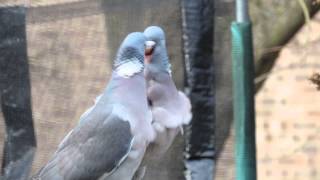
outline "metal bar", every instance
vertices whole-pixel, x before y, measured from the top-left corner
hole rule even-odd
[[[233,69],[234,113],[236,145],[235,160],[236,158],[236,180],[256,180],[256,157],[255,134],[254,87],[254,77],[253,54],[251,31],[251,23],[233,23],[231,27],[232,35],[232,42],[233,46],[232,49]]]
[[[233,82],[234,112],[236,143],[235,149],[236,169],[236,180],[256,180],[256,155],[255,132],[255,121],[254,98],[254,74],[253,47],[251,25],[248,13],[248,5],[247,0],[236,0],[236,16],[237,22],[232,23],[231,27],[232,37]]]
[[[245,22],[249,22],[250,21],[249,17],[248,6],[248,1],[246,0],[236,0],[236,21],[239,23]]]

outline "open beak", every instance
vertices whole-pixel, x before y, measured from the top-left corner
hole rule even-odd
[[[156,44],[154,41],[146,41],[145,44],[145,63],[147,64],[151,63],[152,54]]]

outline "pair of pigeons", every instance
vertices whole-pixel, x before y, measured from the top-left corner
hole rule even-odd
[[[172,79],[170,65],[166,48],[164,31],[160,27],[150,26],[143,33],[139,32],[130,33],[123,41],[114,60],[112,76],[104,92],[96,100],[95,105],[88,110],[80,117],[80,121],[77,125],[61,142],[52,158],[32,179],[37,180],[142,180],[147,165],[166,152],[183,124],[187,124],[191,118],[191,107],[189,99],[182,92],[178,91]]]

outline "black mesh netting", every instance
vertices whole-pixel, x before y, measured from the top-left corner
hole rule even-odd
[[[180,31],[180,9],[178,1],[161,1],[156,4],[146,0],[137,2],[123,3],[126,1],[108,1],[96,0],[86,1],[64,0],[44,1],[40,0],[20,1],[9,0],[0,2],[1,9],[10,8],[20,6],[27,6],[26,10],[27,64],[30,76],[32,112],[37,140],[37,149],[32,169],[33,173],[44,164],[56,149],[57,145],[78,120],[81,114],[92,105],[95,98],[104,88],[110,74],[110,63],[116,48],[128,32],[135,31],[142,31],[147,26],[154,23],[162,26],[166,29],[169,43],[171,45],[170,54],[173,63],[175,78],[181,88],[182,80],[181,42]],[[174,148],[179,150],[172,150],[165,158],[168,162],[156,165],[164,170],[151,171],[149,176],[157,176],[163,179],[178,179],[183,176],[182,153],[183,149],[182,138],[178,138]],[[4,139],[4,121],[1,115],[1,121],[0,139]],[[167,163],[179,160],[182,163]],[[2,142],[0,148],[1,154],[3,147]],[[163,11],[162,16],[156,15]],[[167,23],[166,19],[170,19],[170,23]]]

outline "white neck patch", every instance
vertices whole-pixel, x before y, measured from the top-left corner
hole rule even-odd
[[[167,67],[167,69],[166,69],[170,76],[171,78],[172,74],[171,66],[170,62]]]
[[[122,77],[128,78],[134,75],[135,74],[143,71],[144,66],[137,58],[133,58],[131,59],[130,59],[125,63],[122,64],[115,69],[117,70],[115,70],[118,75]]]

